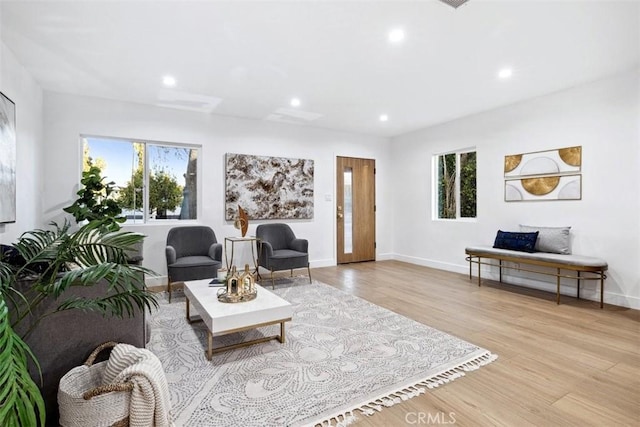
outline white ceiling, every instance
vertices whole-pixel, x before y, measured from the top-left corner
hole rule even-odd
[[[639,1],[510,1],[472,0],[457,10],[436,0],[408,1],[125,1],[3,1],[0,5],[1,38],[45,90],[84,95],[264,120],[297,122],[320,127],[388,137],[566,88],[637,67],[640,59]],[[403,43],[394,46],[387,41],[387,32],[401,26],[407,34]],[[164,74],[174,75],[178,83],[174,89],[163,88],[161,81]],[[497,73],[504,66],[513,67],[512,79],[498,80]],[[300,97],[302,104],[298,109],[288,106],[291,97]],[[383,124],[377,118],[386,113],[390,119]]]

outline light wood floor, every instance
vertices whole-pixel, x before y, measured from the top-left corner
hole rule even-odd
[[[398,313],[483,347],[499,355],[498,360],[453,382],[368,417],[362,416],[356,426],[399,426],[436,424],[434,420],[458,426],[603,426],[640,425],[640,311],[607,305],[601,311],[597,303],[563,295],[560,306],[555,304],[555,294],[486,281],[479,288],[476,281],[470,282],[468,276],[394,261],[382,261],[312,269],[313,278],[353,294]],[[422,422],[418,422],[419,413],[423,414]]]

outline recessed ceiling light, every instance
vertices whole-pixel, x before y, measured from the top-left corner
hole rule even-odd
[[[296,98],[292,98],[290,102],[290,105],[294,107],[298,107],[302,104],[301,103],[300,99]]]
[[[397,29],[391,30],[388,34],[388,40],[393,43],[397,43],[402,41],[405,37],[405,33],[403,29],[399,28]]]
[[[168,87],[172,87],[176,85],[176,80],[173,76],[167,75],[163,77],[163,84]]]
[[[379,116],[379,120],[382,122],[384,122],[388,121],[388,115],[384,114],[383,114]]]
[[[502,79],[506,79],[511,77],[513,73],[511,68],[504,68],[500,70],[498,74],[498,77]]]

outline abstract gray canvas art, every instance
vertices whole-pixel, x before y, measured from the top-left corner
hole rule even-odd
[[[15,104],[8,98],[4,94],[0,93],[0,223],[16,222],[16,134],[15,111]]]
[[[236,217],[239,205],[246,211],[249,219],[313,219],[314,197],[314,160],[226,153],[226,171],[225,216],[226,220],[232,220]]]

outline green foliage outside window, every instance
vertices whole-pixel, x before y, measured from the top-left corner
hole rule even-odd
[[[177,182],[175,178],[163,171],[153,171],[149,178],[149,202],[150,210],[155,210],[157,218],[166,218],[168,211],[172,211],[181,205],[183,197],[183,188]]]
[[[476,151],[471,152],[455,153],[449,153],[437,156],[437,191],[438,195],[437,204],[437,214],[439,219],[456,219],[458,214],[457,212],[459,203],[460,210],[459,214],[461,218],[476,218]],[[459,188],[457,180],[459,176]]]
[[[107,168],[107,163],[113,163],[111,170],[117,175],[117,183],[111,182],[113,194],[109,197],[110,201],[126,212],[128,218],[138,219],[143,217],[143,210],[153,219],[195,219],[197,214],[197,160],[198,150],[190,147],[186,147],[152,144],[115,139],[87,137],[83,142],[83,163],[85,170],[92,164],[98,164]],[[113,144],[113,151],[120,156],[117,160],[106,161],[98,155],[95,159],[91,157],[93,144]],[[122,163],[131,162],[131,174],[122,176]],[[145,205],[145,169],[148,176],[148,199]],[[178,176],[184,177],[184,186],[179,181]],[[145,158],[150,163],[145,165]]]
[[[460,216],[464,218],[476,218],[476,152],[460,153]]]
[[[438,194],[438,217],[448,219],[456,218],[456,198],[455,194],[456,184],[456,156],[453,152],[452,154],[441,155],[438,159],[438,185],[439,189]]]

